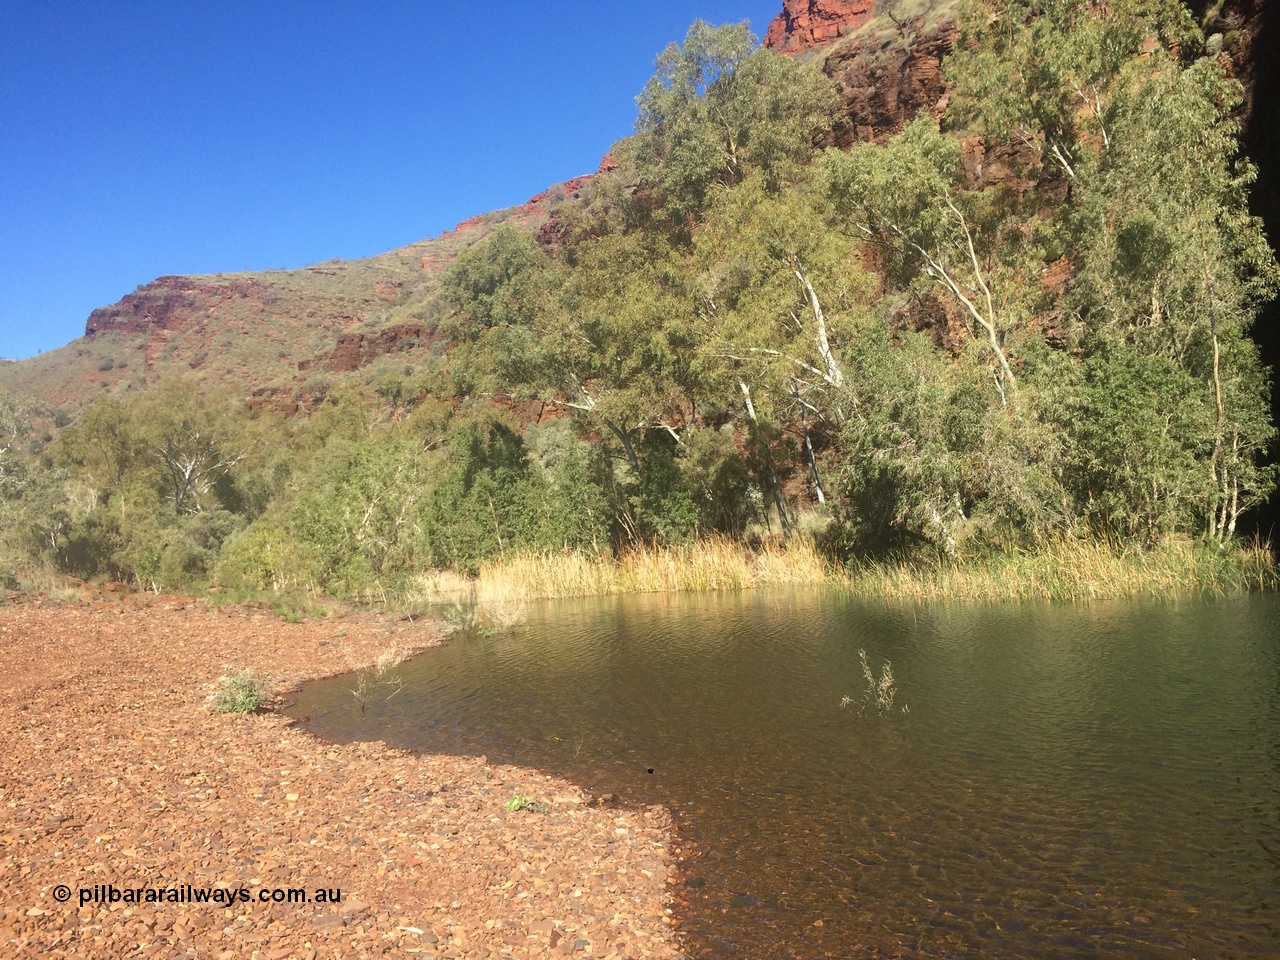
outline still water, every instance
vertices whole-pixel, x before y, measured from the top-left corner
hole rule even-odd
[[[329,739],[374,739],[427,751],[488,755],[492,761],[540,767],[627,802],[667,804],[693,854],[682,866],[678,911],[693,955],[713,957],[1183,958],[1280,957],[1280,597],[1209,602],[915,608],[872,603],[816,590],[693,596],[656,595],[544,603],[522,625],[492,639],[461,639],[403,665],[401,694],[359,715],[348,677],[319,682],[305,690],[292,712]],[[864,648],[874,669],[891,660],[901,713],[857,712],[866,685],[857,654]]]

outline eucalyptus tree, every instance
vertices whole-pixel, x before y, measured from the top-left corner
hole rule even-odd
[[[1277,270],[1259,222],[1247,212],[1247,192],[1255,171],[1238,154],[1238,128],[1232,117],[1240,92],[1216,57],[1198,57],[1202,42],[1185,6],[1175,0],[1122,0],[1118,3],[1062,0],[1046,4],[1003,1],[971,5],[963,17],[964,35],[945,67],[954,87],[950,117],[994,139],[1014,139],[1036,147],[1048,173],[1070,183],[1065,202],[1055,213],[1057,242],[1073,271],[1062,307],[1069,337],[1085,361],[1077,418],[1065,424],[1076,454],[1069,464],[1083,512],[1101,526],[1148,537],[1196,523],[1218,540],[1232,535],[1241,512],[1269,492],[1275,479],[1258,464],[1274,433],[1267,417],[1267,381],[1247,332],[1259,307],[1276,294]],[[1128,436],[1131,456],[1117,456],[1116,436]],[[1094,424],[1123,421],[1127,429],[1098,432]]]
[[[1115,137],[1109,116],[1112,97],[1125,89],[1126,73],[1150,55],[1196,47],[1199,39],[1188,8],[1177,0],[1120,0],[1103,4],[1094,0],[969,0],[960,7],[960,37],[943,67],[953,90],[947,113],[953,125],[969,124],[992,141],[1015,141],[1035,150],[1046,170],[1075,181],[1081,164],[1090,164],[1096,154],[1110,147]]]
[[[832,82],[814,66],[760,48],[745,23],[714,27],[700,20],[691,26],[682,45],[671,44],[657,59],[657,71],[637,99],[639,110],[635,135],[615,146],[614,152],[640,184],[642,196],[654,196],[659,217],[680,228],[699,215],[717,187],[732,187],[753,173],[775,191],[798,175],[830,128],[837,99]]]
[[[809,192],[798,189],[772,194],[760,179],[752,176],[742,185],[719,193],[695,239],[695,257],[701,285],[698,295],[702,363],[707,382],[717,384],[723,406],[739,405],[746,415],[767,476],[765,480],[785,529],[788,523],[778,475],[766,437],[777,433],[780,422],[800,422],[803,452],[818,500],[826,500],[808,424],[822,421],[836,430],[854,408],[840,349],[854,334],[854,318],[872,295],[869,279],[846,237],[827,228]]]
[[[885,324],[898,324],[913,302],[934,302],[944,307],[942,321],[968,331],[930,359],[923,349],[880,350],[881,334],[869,335],[859,356],[862,397],[882,423],[883,442],[870,460],[865,437],[845,433],[846,477],[854,487],[889,491],[861,500],[882,518],[860,526],[882,531],[871,538],[882,542],[892,527],[954,552],[964,532],[982,531],[987,539],[1021,538],[1068,522],[1059,477],[1062,446],[1050,395],[1057,386],[1058,368],[1046,351],[1044,315],[1054,306],[1041,278],[1052,253],[1056,223],[1039,217],[1039,199],[1006,185],[984,186],[967,181],[957,140],[940,132],[935,121],[922,115],[884,145],[861,144],[847,154],[828,150],[816,175],[836,227],[865,241],[880,282],[879,314]],[[917,404],[942,403],[945,411],[885,407],[886,396],[914,379]],[[876,479],[859,471],[896,462]],[[955,469],[932,469],[924,460],[955,463]],[[910,346],[905,330],[895,333],[903,348]],[[941,373],[918,376],[930,367]]]
[[[862,143],[849,152],[827,151],[819,170],[820,184],[840,225],[878,247],[887,291],[932,285],[959,306],[990,352],[993,365],[992,381],[1001,401],[1018,410],[1018,381],[1008,354],[1011,341],[1021,334],[1034,307],[1034,279],[1039,273],[1018,204],[1002,190],[970,190],[964,182],[958,141],[939,132],[932,118],[920,116],[884,146]]]
[[[1280,288],[1280,274],[1259,221],[1248,213],[1248,192],[1255,170],[1238,155],[1237,128],[1231,114],[1238,101],[1238,86],[1215,60],[1202,59],[1187,66],[1156,56],[1112,99],[1108,113],[1112,144],[1082,180],[1075,225],[1077,276],[1068,303],[1082,328],[1087,351],[1095,344],[1115,343],[1110,351],[1159,358],[1187,383],[1184,400],[1168,397],[1149,411],[1147,423],[1181,422],[1179,441],[1194,452],[1195,469],[1168,481],[1170,508],[1188,506],[1209,536],[1222,540],[1234,533],[1240,514],[1274,488],[1274,474],[1260,466],[1262,454],[1275,437],[1269,419],[1267,378],[1248,332],[1260,309]],[[1203,415],[1189,420],[1171,404],[1203,410]]]
[[[251,452],[253,441],[242,434],[245,417],[230,393],[205,395],[193,384],[177,377],[162,382],[131,404],[129,411],[135,435],[145,448],[145,457],[157,466],[161,486],[176,515],[195,513],[219,504],[221,498],[217,488]]]
[[[30,471],[22,446],[32,435],[37,418],[48,415],[48,411],[40,404],[27,398],[12,394],[0,393],[0,502],[6,501],[21,494],[30,482]]]

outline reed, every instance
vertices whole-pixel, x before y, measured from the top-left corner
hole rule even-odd
[[[616,558],[585,553],[517,553],[483,564],[476,580],[446,571],[421,575],[406,600],[425,603],[462,603],[475,608],[481,619],[498,621],[531,600],[651,592],[706,592],[776,585],[840,585],[856,595],[896,600],[985,603],[1023,600],[1080,601],[1203,594],[1221,596],[1280,587],[1280,572],[1268,546],[1261,543],[1220,546],[1181,540],[1146,549],[1095,540],[1055,539],[1024,550],[997,552],[963,559],[855,563],[845,571],[835,567],[805,538],[782,542],[768,541],[756,548],[723,539],[708,539],[687,547],[639,547]]]
[[[686,547],[639,547],[614,558],[578,552],[560,553],[517,553],[482,565],[477,579],[470,580],[449,572],[434,572],[419,579],[414,598],[431,602],[472,602],[483,608],[523,603],[531,600],[646,592],[704,592],[786,584],[835,584],[843,579],[808,541],[796,538],[785,543],[767,542],[756,549],[724,539],[707,539]]]
[[[1274,557],[1266,544],[1258,543],[1222,546],[1184,541],[1172,542],[1148,549],[1125,547],[1105,541],[1059,539],[1042,543],[1032,550],[1001,553],[955,562],[866,563],[850,570],[848,589],[859,595],[899,600],[989,603],[1020,600],[1079,601],[1203,595],[1222,596],[1276,588],[1280,581]]]

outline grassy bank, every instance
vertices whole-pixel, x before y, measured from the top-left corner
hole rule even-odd
[[[842,578],[808,541],[796,539],[787,543],[767,542],[757,549],[717,538],[678,548],[640,548],[614,558],[582,553],[521,553],[483,564],[474,582],[448,572],[434,572],[421,577],[415,598],[426,601],[451,601],[468,598],[482,604],[518,603],[536,599],[607,595],[625,593],[733,590],[770,585],[839,583]]]
[[[776,585],[825,585],[842,587],[860,596],[912,601],[987,602],[1031,600],[1068,601],[1233,594],[1277,588],[1280,576],[1270,550],[1262,544],[1238,544],[1224,547],[1181,541],[1143,550],[1097,541],[1061,540],[1047,542],[1034,550],[993,554],[956,562],[944,560],[853,564],[845,570],[826,560],[809,541],[797,539],[784,544],[769,542],[755,549],[723,540],[706,541],[686,548],[643,548],[614,558],[583,554],[518,554],[484,564],[475,581],[450,573],[433,572],[421,578],[409,599],[422,602],[469,602],[492,607],[540,599],[650,592],[733,590]]]
[[[958,563],[869,563],[849,570],[848,587],[858,595],[911,601],[988,602],[1033,600],[1052,601],[1078,601],[1202,595],[1220,596],[1275,589],[1280,581],[1273,553],[1263,544],[1235,544],[1225,547],[1189,542],[1168,543],[1151,549],[1127,548],[1100,541],[1058,540],[1043,544],[1033,551],[995,554]]]

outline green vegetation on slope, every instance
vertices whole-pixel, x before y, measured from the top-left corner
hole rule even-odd
[[[1266,564],[1231,548],[1240,515],[1275,487],[1260,457],[1275,435],[1267,414],[1269,384],[1247,331],[1259,306],[1276,293],[1280,272],[1245,201],[1253,170],[1239,158],[1231,112],[1239,93],[1176,2],[1032,5],[996,0],[964,9],[958,46],[946,63],[951,106],[940,122],[922,115],[885,143],[823,150],[839,109],[836,88],[816,67],[758,49],[745,27],[695,24],[641,93],[636,133],[613,148],[619,162],[538,236],[506,224],[461,253],[422,302],[443,349],[385,358],[355,381],[326,383],[305,422],[250,411],[207,379],[169,380],[127,400],[100,399],[54,441],[22,447],[20,423],[0,465],[23,481],[3,488],[11,551],[77,575],[128,578],[159,590],[210,580],[243,589],[313,589],[366,598],[413,590],[426,569],[474,573],[495,559],[526,566],[663,550],[692,557],[694,545],[814,534],[820,551],[899,593],[883,563],[944,580],[958,567],[1046,583],[1042,596],[1088,596],[1092,589],[1028,556],[1138,583],[1147,569],[1158,589],[1204,576],[1214,589],[1268,582]]]

